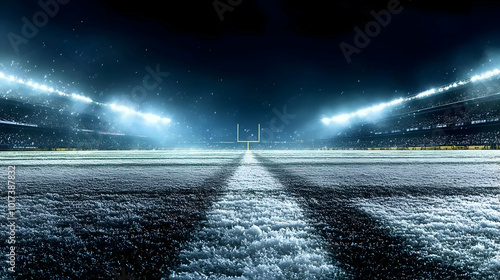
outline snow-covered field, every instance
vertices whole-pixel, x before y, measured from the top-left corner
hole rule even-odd
[[[500,151],[252,151],[173,151],[27,152],[1,152],[1,174],[7,186],[7,166],[16,165],[17,254],[15,275],[7,271],[8,229],[0,230],[0,242],[4,258],[0,278],[42,279],[125,279],[125,274],[142,279],[500,279]],[[2,224],[7,225],[7,187],[2,192],[4,204],[0,204]]]
[[[320,239],[316,234],[293,198],[288,196],[279,182],[257,162],[251,153],[247,153],[226,187],[225,194],[213,207],[195,238],[179,256],[185,262],[170,279],[326,279],[334,279],[343,272],[334,267]]]
[[[443,197],[410,197],[366,199],[357,199],[356,204],[371,215],[381,220],[382,225],[390,227],[395,234],[405,237],[407,245],[423,256],[441,260],[456,266],[470,268],[470,277],[478,279],[500,279],[500,196],[488,196],[484,195],[464,196],[458,195]]]
[[[289,181],[289,190],[304,201],[302,205],[310,210],[312,216],[319,216],[317,221],[325,224],[323,232],[333,245],[335,256],[354,268],[356,276],[370,275],[377,278],[436,279],[500,279],[500,151],[396,151],[335,151],[329,152],[317,151],[303,152],[278,151],[258,153],[271,169],[275,168],[278,176],[285,177],[282,181]],[[394,257],[390,255],[400,254],[387,249],[387,253],[372,259],[351,257],[356,253],[376,254],[385,249],[380,244],[395,246],[394,241],[404,254]],[[391,270],[390,276],[371,274],[377,270]],[[414,268],[402,269],[396,266],[405,258],[404,265],[410,264]],[[350,246],[348,242],[362,249],[342,248],[340,244]],[[363,237],[351,237],[352,233]],[[382,262],[382,258],[387,258],[387,263]],[[429,267],[427,262],[436,262]],[[315,195],[314,187],[319,188]],[[375,232],[367,227],[376,228]]]

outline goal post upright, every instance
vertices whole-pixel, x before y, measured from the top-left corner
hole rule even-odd
[[[241,141],[239,138],[239,124],[237,124],[237,142],[241,143],[239,142],[247,143],[247,150],[249,150],[249,144],[252,143],[259,143],[260,141],[260,124],[258,124],[258,139],[257,141],[253,140],[255,141]]]

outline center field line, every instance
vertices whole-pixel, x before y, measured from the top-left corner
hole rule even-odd
[[[309,224],[295,200],[286,194],[281,184],[264,168],[257,161],[248,151],[226,188],[226,194],[213,205],[200,229],[180,254],[181,265],[170,275],[170,279],[332,279],[342,278],[343,272],[333,264],[332,260],[323,246],[323,241]]]

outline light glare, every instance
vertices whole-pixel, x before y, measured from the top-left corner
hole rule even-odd
[[[141,113],[122,105],[112,104],[107,104],[95,101],[88,97],[78,94],[74,93],[68,94],[61,91],[55,89],[46,85],[36,83],[29,80],[25,81],[12,75],[7,76],[4,72],[0,72],[0,79],[2,79],[28,86],[33,89],[38,90],[49,92],[54,92],[61,96],[68,97],[76,100],[81,101],[88,103],[93,103],[102,106],[109,106],[112,110],[124,113],[130,115],[138,115],[144,118],[148,122],[155,122],[170,123],[171,119],[158,116],[150,113],[146,114]]]
[[[365,117],[372,113],[375,113],[381,111],[387,107],[392,106],[398,105],[404,102],[419,98],[424,98],[437,93],[441,93],[457,87],[461,86],[474,82],[490,78],[494,76],[500,75],[500,69],[494,69],[494,70],[486,72],[482,74],[473,76],[471,79],[467,80],[458,81],[436,89],[434,88],[427,90],[416,95],[411,97],[405,98],[399,98],[389,102],[376,105],[366,108],[360,109],[352,113],[339,115],[329,118],[323,118],[322,121],[324,124],[328,125],[332,122],[339,123],[343,123],[348,122],[351,118],[356,117]]]

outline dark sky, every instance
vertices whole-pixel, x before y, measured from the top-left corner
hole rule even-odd
[[[285,141],[326,136],[329,128],[322,126],[321,118],[369,106],[374,103],[412,94],[498,67],[500,44],[500,3],[493,1],[302,1],[245,0],[151,1],[43,0],[50,12],[45,21],[39,1],[2,1],[0,5],[0,34],[1,68],[22,77],[50,81],[56,86],[61,82],[75,90],[98,101],[120,103],[173,118],[168,132],[180,139],[210,141],[234,141],[236,123],[255,132],[258,122],[263,127],[265,140]],[[400,8],[379,30],[373,29],[373,37],[347,60],[340,47],[341,42],[355,47],[356,28],[363,30],[375,20],[373,14],[386,15],[390,4]],[[160,72],[156,80],[150,78],[150,87],[139,96],[135,90],[151,72]],[[35,32],[23,35],[23,16],[32,23],[37,19],[39,26]],[[228,8],[220,18],[213,3],[222,9]]]

